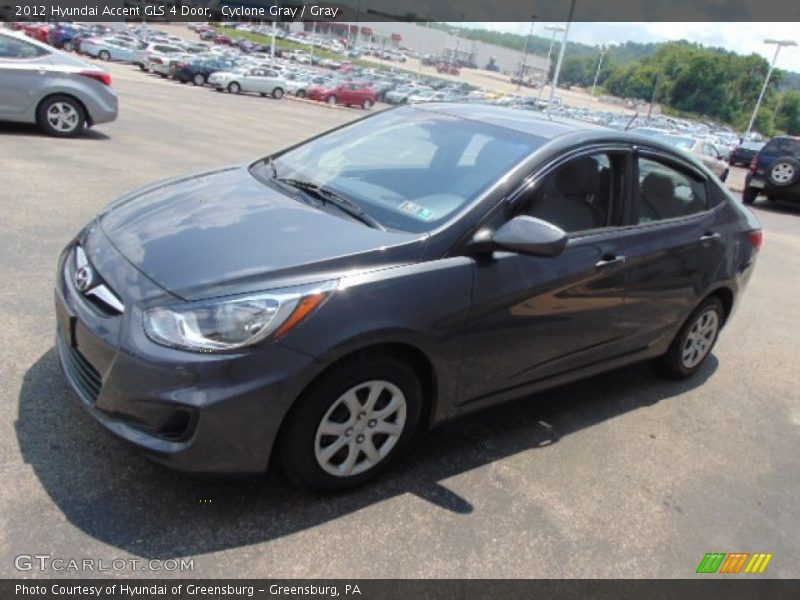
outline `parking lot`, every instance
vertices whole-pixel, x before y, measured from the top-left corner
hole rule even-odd
[[[13,557],[28,553],[80,559],[194,559],[192,572],[110,571],[94,575],[229,577],[691,577],[706,552],[771,552],[774,556],[765,577],[800,577],[800,465],[797,459],[800,436],[800,382],[795,365],[800,317],[800,207],[760,201],[753,208],[765,227],[765,242],[757,269],[737,313],[699,377],[679,383],[659,379],[649,364],[634,366],[464,418],[420,438],[407,459],[389,475],[360,490],[342,495],[317,496],[297,491],[275,474],[258,481],[196,479],[154,466],[108,437],[77,405],[59,371],[54,346],[53,288],[57,253],[104,204],[128,190],[162,178],[254,158],[363,115],[364,110],[333,108],[304,101],[231,95],[163,80],[126,65],[107,65],[120,96],[120,119],[71,141],[45,137],[32,127],[0,124],[0,154],[3,159],[0,231],[0,324],[3,334],[0,382],[3,529],[0,540],[1,576],[82,576],[86,573],[17,571]],[[730,183],[741,181],[742,171],[736,168]]]

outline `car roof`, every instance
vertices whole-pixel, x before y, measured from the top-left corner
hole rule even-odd
[[[520,110],[503,106],[459,103],[443,103],[434,105],[414,106],[419,110],[427,110],[446,114],[461,118],[480,122],[517,131],[541,138],[552,139],[571,133],[582,131],[596,131],[600,133],[621,133],[610,128],[582,121],[553,116],[549,117],[546,113],[538,113]]]

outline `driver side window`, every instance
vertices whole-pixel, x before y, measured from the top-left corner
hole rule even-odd
[[[550,222],[568,233],[573,233],[617,225],[618,220],[615,210],[614,196],[619,195],[621,166],[621,157],[605,152],[577,157],[563,164],[547,175],[523,200],[523,214]]]

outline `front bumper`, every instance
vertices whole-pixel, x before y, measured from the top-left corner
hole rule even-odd
[[[95,269],[126,304],[122,314],[107,314],[72,285],[70,277],[73,245],[60,258],[55,297],[58,354],[63,373],[83,408],[105,429],[154,460],[178,470],[200,473],[252,474],[265,472],[281,421],[299,393],[321,368],[311,357],[270,342],[246,353],[233,355],[190,353],[162,347],[149,340],[142,329],[142,309],[126,294],[126,290],[155,291],[151,284],[112,248],[102,233],[93,235],[83,246]]]

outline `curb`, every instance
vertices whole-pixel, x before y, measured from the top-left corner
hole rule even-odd
[[[347,111],[356,110],[355,107],[350,107],[342,105],[332,105],[325,102],[317,101],[304,98],[300,98],[288,93],[286,93],[283,98],[296,102],[303,103],[334,110]]]

